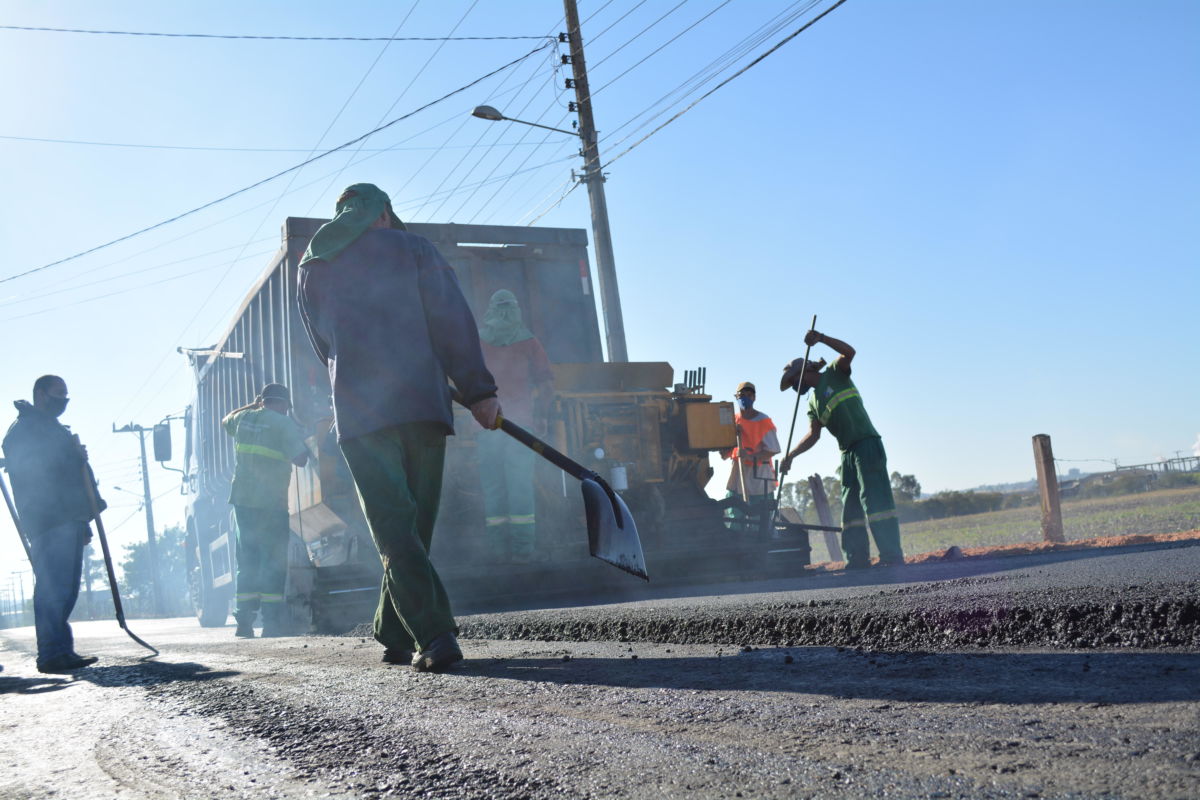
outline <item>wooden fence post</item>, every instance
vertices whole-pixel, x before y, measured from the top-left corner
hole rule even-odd
[[[834,524],[821,477],[815,474],[808,478],[811,494],[821,525],[832,527]],[[837,534],[830,531],[823,531],[824,537],[831,561],[844,561],[838,540]]]
[[[1033,445],[1037,477],[1041,500],[1043,540],[1049,542],[1065,542],[1057,475],[1052,452],[1050,435],[1038,434],[1033,437]]]

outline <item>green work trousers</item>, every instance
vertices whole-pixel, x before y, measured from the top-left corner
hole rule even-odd
[[[380,600],[374,620],[374,638],[389,649],[416,651],[422,649],[441,633],[457,631],[448,596],[428,555],[439,506],[445,451],[445,432],[439,424],[419,422],[402,424],[344,441],[340,445],[352,475],[365,516],[384,568]]]
[[[489,549],[493,561],[501,563],[511,560],[528,561],[534,556],[536,535],[535,494],[533,479],[535,453],[531,450],[501,431],[480,431],[477,438],[481,485],[484,497],[485,523]]]
[[[883,563],[898,563],[903,561],[899,527],[886,461],[886,455],[880,437],[869,437],[858,442],[842,453],[840,476],[842,484],[842,547],[848,566],[855,567],[869,566],[870,560],[869,543],[867,532],[868,524]]]
[[[235,618],[251,623],[261,607],[265,617],[270,609],[278,608],[284,598],[287,569],[287,551],[290,533],[288,511],[281,508],[263,508],[235,505],[234,509],[237,526],[236,549],[237,570],[235,604]]]

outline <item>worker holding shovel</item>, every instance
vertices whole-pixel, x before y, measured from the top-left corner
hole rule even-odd
[[[748,514],[756,518],[760,527],[765,528],[770,516],[770,504],[775,488],[776,478],[772,460],[781,450],[775,425],[769,416],[755,408],[756,388],[752,382],[747,381],[740,383],[734,396],[739,407],[734,416],[737,433],[737,446],[731,450],[722,451],[720,457],[734,461],[726,487],[728,498],[740,497],[745,504],[745,511],[731,507],[727,512],[730,528],[747,529],[746,518]]]
[[[801,394],[815,388],[808,405],[809,431],[782,462],[782,472],[789,471],[792,460],[816,444],[823,428],[828,428],[836,438],[842,455],[840,471],[842,486],[842,547],[849,570],[870,567],[868,524],[880,555],[880,564],[895,565],[904,563],[897,515],[881,437],[871,423],[858,390],[850,378],[852,360],[857,352],[845,342],[811,329],[805,336],[806,345],[825,344],[839,354],[829,366],[798,358],[786,365],[780,384],[781,392],[793,387]]]
[[[496,427],[501,409],[494,380],[483,359],[478,329],[452,269],[427,239],[407,232],[393,213],[388,195],[372,184],[354,184],[338,198],[335,218],[316,232],[300,265],[299,305],[313,348],[329,368],[338,443],[345,457],[385,571],[373,635],[385,648],[384,663],[412,664],[419,671],[439,671],[462,659],[449,599],[428,555],[439,503],[447,435],[454,433],[449,377],[478,423],[487,430]]]
[[[66,672],[93,665],[98,658],[76,654],[69,618],[78,597],[84,547],[92,538],[90,523],[97,518],[87,486],[79,479],[84,471],[94,487],[95,481],[72,432],[58,421],[69,403],[66,381],[56,375],[44,375],[34,382],[32,403],[17,400],[18,419],[12,424],[3,440],[6,467],[11,477],[20,531],[26,539],[35,576],[34,603],[38,671],[49,673]],[[101,512],[107,505],[96,495],[97,507]]]

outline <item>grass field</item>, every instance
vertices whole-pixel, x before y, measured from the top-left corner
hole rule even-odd
[[[1170,533],[1200,529],[1200,488],[1191,487],[1115,497],[1064,502],[1062,508],[1066,540],[1072,540],[1133,534]],[[1042,541],[1040,507],[1028,507],[981,514],[901,524],[901,532],[904,551],[912,555],[941,550],[953,545],[961,547],[995,546]]]

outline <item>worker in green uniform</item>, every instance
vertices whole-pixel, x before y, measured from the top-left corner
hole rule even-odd
[[[822,428],[828,428],[836,437],[842,456],[840,470],[842,486],[842,546],[849,570],[870,567],[868,524],[883,565],[898,565],[904,563],[897,515],[881,437],[870,421],[858,390],[850,378],[852,361],[856,351],[845,342],[810,329],[805,338],[806,345],[826,344],[840,355],[824,370],[824,362],[804,364],[804,359],[795,359],[786,366],[780,384],[781,392],[793,387],[802,394],[815,387],[808,406],[809,431],[782,462],[782,471],[787,473],[793,459],[813,447],[820,438]]]
[[[234,437],[236,463],[230,498],[237,524],[236,550],[237,568],[237,586],[235,601],[236,636],[246,638],[254,637],[253,622],[261,609],[263,637],[284,636],[282,615],[287,566],[287,550],[289,535],[288,492],[292,475],[292,465],[304,467],[309,455],[300,428],[288,415],[291,404],[287,387],[277,383],[265,385],[254,402],[231,412],[222,420],[225,430]]]
[[[447,437],[454,433],[449,380],[480,426],[495,429],[502,411],[495,382],[482,356],[478,329],[452,268],[427,239],[408,232],[393,211],[388,195],[372,183],[349,186],[338,199],[335,218],[316,232],[300,265],[298,298],[302,319],[315,352],[329,370],[338,443],[348,465],[367,522],[380,555],[384,573],[374,627],[375,639],[384,646],[383,663],[410,665],[421,672],[446,670],[463,659],[449,597],[429,556],[439,505]]]

